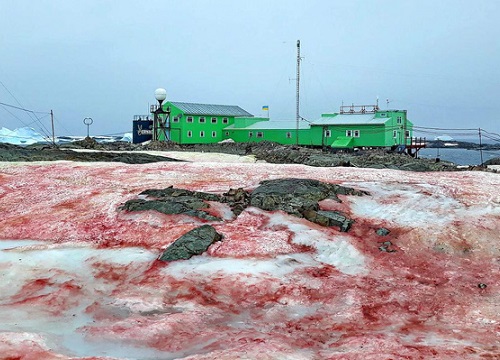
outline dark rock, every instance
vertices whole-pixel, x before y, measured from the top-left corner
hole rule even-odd
[[[236,189],[230,189],[227,193],[223,193],[222,202],[228,203],[231,209],[235,216],[237,216],[249,205],[250,201],[250,194],[242,188]]]
[[[487,285],[483,283],[479,283],[478,286],[480,289],[484,289],[488,286]]]
[[[133,211],[137,211],[154,210],[164,214],[182,214],[199,218],[210,221],[220,221],[221,219],[198,209],[208,208],[209,206],[201,200],[191,197],[185,196],[174,199],[153,200],[135,199],[127,201],[121,208],[122,210]]]
[[[391,231],[385,228],[380,228],[376,230],[377,235],[382,236],[387,236],[390,232]]]
[[[192,191],[184,189],[175,188],[171,187],[163,189],[151,189],[143,191],[140,195],[145,195],[159,199],[179,198],[184,197],[184,198],[189,197],[196,198],[209,201],[221,201],[222,197],[216,194],[207,193],[203,192]]]
[[[308,210],[301,213],[308,220],[317,224],[328,227],[333,226],[339,226],[341,232],[347,232],[351,226],[354,221],[349,219],[340,213],[335,211],[320,211]]]
[[[206,251],[213,243],[222,240],[222,235],[218,233],[211,225],[204,225],[190,231],[179,238],[166,249],[160,257],[159,260],[167,262],[185,259],[188,259],[195,255],[199,255]]]
[[[331,211],[320,211],[318,202],[325,199],[331,199],[340,202],[337,194],[362,196],[368,193],[354,189],[332,184],[324,183],[317,180],[285,178],[287,179],[281,179],[264,181],[251,193],[250,200],[250,205],[269,211],[283,211],[289,214],[300,217],[304,217],[310,221],[326,226],[339,226],[342,231],[347,231],[350,227],[353,221],[348,219],[343,215],[337,212]]]
[[[495,157],[497,158],[493,158],[488,160],[483,163],[483,165],[500,165],[500,157]]]

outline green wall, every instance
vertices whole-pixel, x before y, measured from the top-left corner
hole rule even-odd
[[[164,111],[169,105],[171,110],[170,121],[170,139],[175,142],[184,144],[207,143],[216,143],[225,139],[226,139],[224,128],[230,125],[234,124],[234,116],[191,115],[186,114],[178,108],[168,102],[163,105]],[[187,121],[192,117],[192,122]],[[204,117],[204,122],[199,121]]]

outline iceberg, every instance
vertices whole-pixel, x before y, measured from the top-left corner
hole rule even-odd
[[[18,128],[14,130],[9,130],[8,128],[2,127],[0,130],[0,143],[7,143],[17,145],[29,145],[37,143],[43,143],[48,142],[48,138],[43,136],[30,127]]]

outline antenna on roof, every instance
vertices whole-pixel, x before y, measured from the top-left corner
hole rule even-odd
[[[297,40],[297,66],[296,87],[296,142],[297,146],[299,143],[299,122],[300,118],[299,111],[300,103],[299,99],[300,89],[300,63],[301,59],[300,54],[300,40]]]

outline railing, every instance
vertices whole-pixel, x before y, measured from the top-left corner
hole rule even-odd
[[[409,138],[405,138],[405,143],[407,147],[416,148],[422,148],[426,147],[427,143],[426,138],[424,137],[413,137]]]
[[[374,113],[379,110],[379,109],[378,105],[356,105],[352,104],[354,105],[342,106],[340,108],[340,114],[357,114]]]
[[[137,120],[152,120],[152,118],[150,114],[146,115],[134,115],[133,119],[134,121]]]

